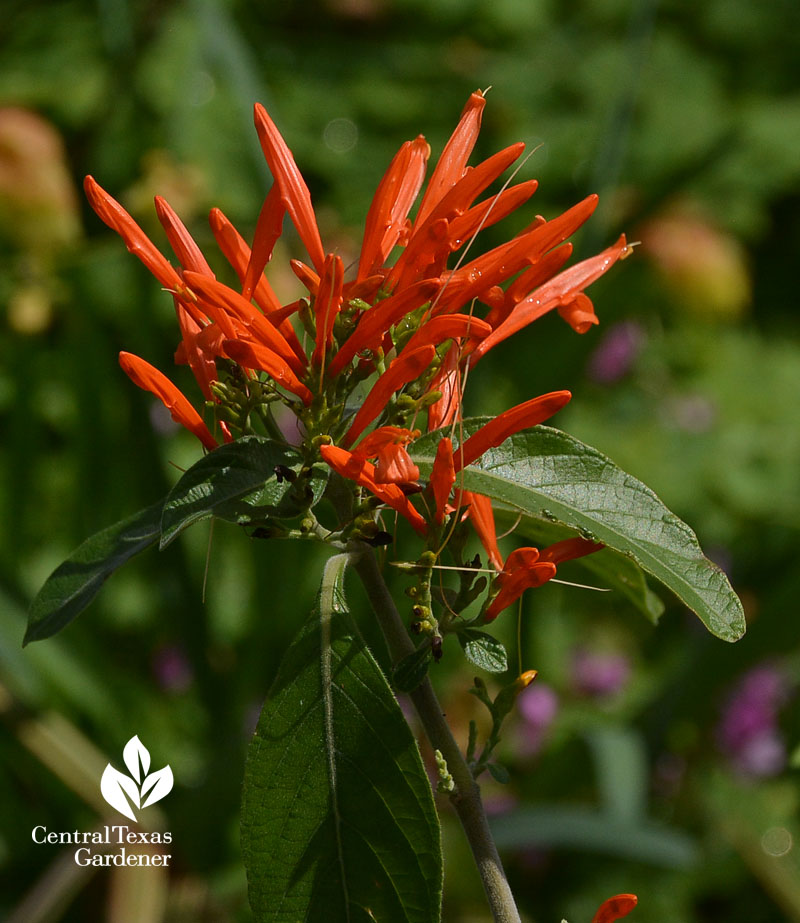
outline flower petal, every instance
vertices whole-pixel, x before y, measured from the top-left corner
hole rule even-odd
[[[395,484],[378,484],[375,479],[375,467],[367,461],[340,447],[332,445],[322,445],[320,450],[323,460],[340,475],[366,488],[387,505],[394,509],[406,518],[420,535],[426,535],[427,524],[419,512],[411,503],[400,487]]]
[[[129,251],[139,259],[164,287],[172,291],[180,291],[182,287],[181,277],[150,240],[144,232],[124,208],[105,191],[90,175],[84,179],[84,189],[90,204],[103,222],[122,237]]]
[[[569,402],[572,394],[565,390],[545,394],[518,405],[504,412],[479,429],[461,445],[456,453],[456,472],[475,461],[489,449],[501,445],[508,437],[521,430],[536,426],[548,419]]]
[[[285,388],[299,397],[306,405],[310,404],[313,398],[312,392],[300,381],[284,359],[268,347],[259,343],[249,342],[238,338],[223,341],[223,348],[226,355],[245,368],[254,369],[260,369],[268,373],[274,380]]]
[[[406,219],[422,185],[430,149],[424,138],[420,136],[413,141],[405,142],[395,156],[377,188],[367,216],[356,281],[361,281],[380,268],[404,231]]]
[[[161,224],[164,229],[171,246],[182,267],[206,275],[213,277],[214,275],[199,247],[190,234],[188,230],[169,204],[160,196],[155,196],[154,200],[156,213]]]
[[[593,918],[592,923],[611,923],[629,914],[639,902],[635,894],[621,894],[610,898],[605,901],[598,910]]]
[[[178,388],[160,371],[141,358],[126,352],[120,352],[119,363],[123,370],[136,385],[144,390],[149,391],[159,398],[169,411],[173,419],[194,434],[210,452],[217,447],[218,443],[196,410]]]
[[[273,122],[262,105],[255,104],[255,125],[266,160],[281,194],[281,199],[316,269],[321,272],[324,261],[324,253],[308,188],[289,148]]]
[[[418,377],[429,367],[435,355],[435,349],[431,346],[425,346],[410,353],[397,357],[375,383],[355,417],[343,440],[346,445],[350,445],[383,410],[393,394]]]

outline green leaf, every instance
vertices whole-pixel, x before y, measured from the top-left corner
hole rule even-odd
[[[417,688],[427,674],[432,658],[432,649],[430,643],[426,641],[412,653],[402,658],[394,668],[392,675],[392,683],[398,691],[408,693]]]
[[[503,644],[489,634],[472,628],[466,628],[458,632],[458,637],[467,659],[473,664],[491,673],[504,673],[508,668],[507,652]]]
[[[185,472],[168,496],[163,509],[160,547],[165,548],[186,527],[212,515],[239,523],[260,522],[270,518],[292,518],[319,500],[325,485],[327,466],[319,465],[313,467],[304,487],[301,483],[293,483],[275,471],[281,467],[290,469],[297,474],[302,468],[302,457],[299,452],[281,443],[258,436],[248,436],[222,446],[205,456]],[[298,497],[306,488],[308,496]]]
[[[489,763],[486,767],[494,780],[500,784],[507,785],[510,781],[510,776],[508,770],[500,764],[494,763]]]
[[[499,447],[487,451],[477,463],[463,471],[464,487],[534,518],[560,523],[629,557],[694,611],[713,634],[727,641],[737,640],[745,631],[744,611],[725,574],[703,555],[696,537],[690,528],[666,508],[651,490],[616,465],[600,452],[559,431],[541,426],[513,435]],[[415,442],[413,456],[423,476],[429,475],[440,435],[434,432]],[[487,418],[464,421],[464,437],[475,431]]]
[[[28,616],[28,625],[23,644],[49,637],[63,628],[91,602],[109,576],[132,557],[156,542],[159,535],[163,500],[97,533],[86,540],[50,575],[33,601]]]
[[[588,807],[575,805],[542,807],[519,807],[510,812],[492,819],[491,827],[497,848],[522,851],[528,849],[574,849],[622,858],[666,868],[687,868],[697,861],[698,851],[692,840],[684,833],[649,820],[632,823],[607,812]]]
[[[412,734],[381,671],[358,634],[342,596],[342,577],[347,557],[340,554],[328,560],[316,609],[286,654],[263,711],[247,758],[242,809],[242,842],[251,906],[259,923],[296,923],[300,920],[352,923],[436,923],[439,919],[442,871],[439,829],[431,788]]]

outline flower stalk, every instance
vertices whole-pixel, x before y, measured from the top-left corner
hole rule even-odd
[[[520,923],[520,916],[491,833],[483,806],[479,786],[446,720],[430,679],[426,677],[409,695],[431,747],[441,753],[455,786],[449,797],[461,824],[472,851],[495,923]],[[415,650],[399,611],[378,567],[373,550],[362,544],[353,548],[353,566],[360,579],[385,638],[392,662],[396,664]]]

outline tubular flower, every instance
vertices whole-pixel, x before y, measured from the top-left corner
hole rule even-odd
[[[373,431],[358,444],[353,454],[364,459],[375,458],[375,481],[379,484],[396,483],[408,491],[418,489],[417,484],[420,475],[418,466],[412,460],[406,446],[420,435],[418,430],[412,431],[401,427],[385,426]]]
[[[604,901],[593,918],[592,923],[612,923],[626,916],[634,909],[638,902],[637,896],[633,894],[619,894]]]
[[[192,371],[214,423],[208,426],[182,393],[146,361],[123,352],[119,362],[136,384],[154,393],[207,450],[242,436],[277,431],[272,404],[279,401],[299,418],[307,467],[321,458],[339,475],[402,515],[429,544],[442,541],[446,516],[458,506],[474,528],[498,574],[488,617],[492,618],[524,590],[552,578],[559,561],[589,553],[591,543],[560,543],[542,551],[521,548],[502,563],[490,499],[457,486],[458,474],[515,433],[546,421],[570,400],[569,391],[553,391],[499,414],[454,448],[450,437],[440,439],[428,484],[419,485],[420,471],[412,456],[422,420],[431,431],[458,423],[467,369],[510,336],[552,310],[581,334],[598,321],[585,289],[629,251],[624,237],[596,256],[564,269],[573,249],[567,239],[593,214],[598,198],[591,195],[550,221],[534,213],[509,240],[464,261],[478,233],[524,207],[538,186],[532,178],[488,192],[525,149],[519,142],[470,165],[486,103],[483,91],[471,94],[453,133],[429,172],[430,149],[423,135],[403,143],[381,179],[367,213],[360,252],[350,272],[341,257],[323,245],[310,191],[289,147],[263,106],[255,106],[255,126],[272,179],[260,208],[252,241],[246,241],[218,208],[208,216],[214,238],[239,282],[225,285],[169,203],[157,196],[154,208],[176,259],[175,265],[163,256],[125,209],[88,176],[84,184],[90,204],[173,297],[181,337],[174,358]],[[290,260],[290,267],[305,289],[305,295],[284,305],[265,275],[288,216],[304,248],[303,261]],[[412,495],[425,489],[425,499],[412,501]]]
[[[539,396],[505,411],[478,430],[463,443],[456,453],[456,472],[474,462],[489,449],[500,445],[510,436],[520,431],[543,423],[569,402],[572,394],[568,391],[558,391]]]
[[[319,452],[330,467],[343,477],[368,490],[384,503],[404,516],[421,536],[427,533],[427,522],[410,502],[408,498],[400,487],[392,483],[385,484],[377,482],[375,466],[357,455],[339,447],[331,445],[322,445]]]
[[[510,553],[501,572],[495,580],[494,587],[499,591],[486,610],[485,621],[492,621],[501,612],[516,601],[526,589],[538,587],[555,577],[557,569],[556,565],[600,550],[605,546],[580,538],[575,538],[562,541],[540,551],[533,547],[518,548]]]
[[[137,386],[152,393],[160,399],[169,410],[174,420],[196,435],[207,449],[212,450],[217,447],[218,443],[189,401],[161,372],[139,357],[126,352],[121,352],[119,358],[122,369]]]

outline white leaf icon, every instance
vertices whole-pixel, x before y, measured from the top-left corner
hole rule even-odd
[[[106,801],[120,813],[136,822],[136,818],[130,805],[125,796],[127,795],[136,807],[140,806],[139,788],[134,781],[108,764],[103,773],[101,780],[101,793]]]
[[[170,792],[173,786],[174,781],[171,767],[168,765],[163,768],[150,774],[145,780],[142,785],[141,794],[145,799],[140,807],[144,808],[160,800]]]
[[[148,750],[140,741],[137,734],[126,743],[123,752],[123,759],[131,775],[137,782],[141,782],[143,778],[147,775],[150,765],[150,755]]]

